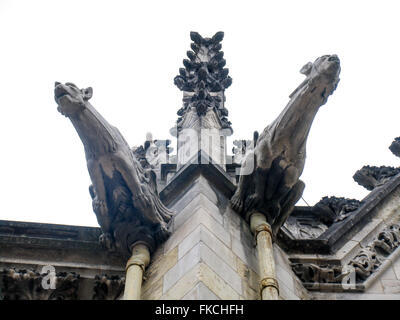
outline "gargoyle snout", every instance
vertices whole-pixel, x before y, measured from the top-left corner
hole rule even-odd
[[[332,61],[333,63],[333,61],[338,62],[340,61],[338,56],[335,54],[331,55],[328,59],[328,61]]]

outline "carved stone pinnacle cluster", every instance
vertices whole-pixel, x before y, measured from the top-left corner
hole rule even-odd
[[[230,86],[232,82],[232,78],[228,75],[229,69],[224,67],[227,61],[223,58],[224,54],[221,50],[221,42],[224,36],[224,32],[218,32],[211,38],[203,38],[198,32],[191,32],[190,37],[193,42],[191,45],[192,51],[187,52],[188,59],[183,59],[184,68],[179,68],[179,75],[174,78],[174,83],[180,90],[184,92],[183,103],[183,107],[177,112],[181,118],[188,109],[193,108],[197,111],[198,116],[203,116],[211,109],[215,110],[221,122],[222,128],[230,128],[230,123],[227,118],[228,114],[228,110],[224,107],[224,90]],[[178,127],[180,122],[182,118],[178,119]]]

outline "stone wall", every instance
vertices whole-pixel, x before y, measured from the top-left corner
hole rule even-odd
[[[400,254],[397,254],[397,257],[392,257],[393,261],[392,260],[384,266],[384,270],[372,279],[364,292],[353,292],[349,293],[343,292],[312,292],[312,298],[318,300],[400,300]]]
[[[188,188],[176,199],[171,201],[170,208],[176,212],[173,223],[173,233],[171,237],[154,255],[153,260],[147,270],[142,295],[142,299],[237,299],[254,300],[259,299],[259,285],[258,266],[253,236],[250,231],[248,224],[238,215],[229,208],[227,196],[201,173],[192,177]],[[275,245],[275,255],[277,266],[277,276],[280,287],[280,299],[307,299],[308,295],[301,283],[293,273],[286,255],[279,247]]]
[[[72,273],[79,276],[79,283],[76,290],[77,298],[81,300],[92,299],[95,293],[96,276],[113,276],[123,278],[125,274],[125,261],[118,256],[106,251],[99,245],[98,238],[101,233],[99,228],[23,222],[5,221],[0,221],[0,293],[0,297],[5,293],[3,279],[3,270],[26,270],[30,272],[45,273],[43,267],[54,267],[55,273]],[[33,288],[24,288],[29,291]]]

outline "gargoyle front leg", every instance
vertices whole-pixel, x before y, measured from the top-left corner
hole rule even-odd
[[[298,181],[288,193],[281,203],[281,214],[277,217],[272,226],[272,230],[275,237],[276,236],[279,230],[285,222],[291,213],[294,207],[297,202],[301,197],[303,193],[305,186],[304,182],[300,180],[298,180]]]
[[[104,234],[110,234],[110,220],[109,213],[106,200],[106,191],[104,182],[103,175],[100,165],[98,161],[92,160],[88,160],[87,164],[88,170],[92,183],[92,190],[95,196],[92,201],[93,210],[102,229]]]
[[[256,209],[262,205],[264,201],[265,187],[268,175],[269,170],[267,169],[257,168],[254,173],[253,176],[254,189],[254,193],[250,195],[246,198],[245,205],[245,209],[246,211],[250,211],[252,209]]]
[[[254,152],[250,152],[247,156],[241,168],[240,173],[239,181],[235,193],[232,197],[230,201],[232,209],[239,213],[243,212],[245,199],[249,191],[249,188],[252,183],[256,162]]]
[[[134,206],[138,207],[143,214],[145,219],[154,224],[158,224],[162,222],[153,210],[150,190],[148,190],[149,186],[142,182],[139,177],[137,170],[141,170],[135,167],[135,165],[132,160],[122,154],[118,159],[115,165],[132,194],[132,198]],[[137,165],[140,166],[139,162]]]
[[[232,209],[233,209],[240,214],[243,210],[243,205],[245,196],[245,192],[248,186],[251,181],[251,175],[241,175],[239,179],[239,182],[236,190],[230,201]]]

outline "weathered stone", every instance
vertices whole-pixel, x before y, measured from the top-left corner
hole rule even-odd
[[[382,279],[382,284],[384,289],[384,293],[393,294],[400,294],[400,280],[388,280]],[[399,298],[400,300],[400,297]]]
[[[276,269],[276,276],[280,287],[282,283],[283,284],[294,294],[295,290],[293,273],[290,273],[283,268],[278,265],[277,265],[275,271]]]
[[[324,197],[314,206],[314,210],[318,212],[321,216],[322,221],[329,226],[337,222],[344,220],[361,206],[363,202],[353,199],[342,198],[336,197]]]
[[[397,280],[397,277],[391,265],[390,264],[382,275],[381,273],[380,279],[383,280],[387,280],[391,281],[393,280]]]
[[[215,206],[207,197],[202,194],[198,194],[198,196],[193,199],[189,204],[174,217],[174,229],[176,230],[184,223],[193,216],[199,206],[204,209],[217,221],[222,225],[223,223],[223,218],[219,211],[218,207]]]
[[[367,292],[369,293],[380,294],[384,293],[383,286],[382,287],[382,283],[378,278],[372,285],[368,287]]]
[[[197,264],[201,261],[201,245],[200,243],[187,252],[187,254],[180,259],[177,264],[168,271],[164,276],[163,293],[165,293],[181,278],[190,270]]]
[[[260,288],[260,279],[257,273],[252,270],[245,265],[240,258],[236,257],[236,268],[239,275],[243,280],[246,285],[247,286],[258,292]]]
[[[239,300],[239,295],[233,288],[214,272],[207,265],[203,264],[201,266],[201,279],[210,290],[214,292],[220,299],[225,300]]]
[[[305,74],[306,78],[290,96],[291,100],[281,114],[274,122],[264,129],[263,133],[256,139],[254,151],[248,155],[243,165],[237,190],[231,201],[232,207],[238,212],[245,215],[247,220],[252,212],[260,212],[266,215],[268,222],[272,227],[275,236],[282,225],[283,225],[301,196],[305,185],[299,178],[303,170],[305,162],[306,141],[314,118],[320,107],[326,103],[328,98],[336,88],[339,81],[340,63],[337,55],[327,55],[319,58],[313,63],[308,63],[302,68],[301,73]]]
[[[199,282],[191,291],[182,298],[182,300],[221,300],[206,286],[205,286],[203,282]]]
[[[178,281],[164,294],[159,298],[162,300],[177,300],[183,298],[187,293],[191,291],[196,284],[201,280],[202,264],[198,264],[188,272]]]
[[[359,170],[354,174],[353,179],[360,185],[371,191],[375,188],[381,186],[391,179],[396,175],[400,173],[400,168],[397,168],[385,166],[378,167],[374,166],[365,166]]]
[[[151,285],[146,285],[146,282],[142,290],[142,300],[156,300],[160,299],[163,293],[163,279],[161,276],[157,281],[153,281]]]
[[[185,239],[179,246],[179,258],[186,254],[186,252],[194,246],[201,241],[211,249],[216,254],[223,260],[231,266],[235,266],[236,261],[236,257],[230,248],[229,248],[206,228],[205,226],[199,224],[199,227],[189,235]]]
[[[227,68],[223,68],[226,62],[223,58],[223,54],[220,43],[223,39],[223,32],[218,32],[213,38],[204,38],[195,32],[191,32],[191,37],[194,42],[191,46],[193,50],[188,52],[188,56],[190,60],[185,59],[183,62],[185,67],[179,70],[179,74],[174,80],[175,85],[183,92],[183,106],[177,113],[179,117],[175,128],[171,132],[178,137],[178,167],[184,165],[195,154],[201,149],[206,151],[212,161],[224,167],[226,158],[225,141],[225,136],[231,135],[233,131],[227,118],[229,112],[225,107],[225,97],[224,92],[230,85],[232,80],[228,75],[229,71]],[[220,142],[222,137],[225,142]],[[192,36],[196,34],[196,39]],[[217,35],[222,35],[221,37],[216,37]]]
[[[300,298],[290,289],[284,284],[279,284],[279,293],[280,297],[284,300],[300,300]]]
[[[146,270],[143,285],[143,290],[151,290],[151,288],[154,284],[156,282],[166,274],[171,268],[177,264],[178,260],[178,248],[176,247],[164,255],[157,257],[157,259],[154,259]]]
[[[243,296],[242,296],[244,300],[260,300],[260,297],[259,290],[251,288],[252,287],[248,286],[246,281],[244,280],[242,280],[243,294]]]
[[[13,268],[3,270],[1,274],[4,286],[2,294],[4,300],[76,300],[79,286],[79,275],[75,273],[60,272],[56,274],[52,269],[47,270],[50,272],[41,274],[32,270],[17,270]]]
[[[395,273],[398,280],[400,280],[400,260],[398,257],[393,263],[392,261],[393,265],[393,268]]]
[[[220,277],[233,288],[234,288],[239,295],[242,293],[241,279],[239,276],[232,268],[234,268],[234,264],[230,266],[226,263],[206,245],[201,245],[201,260],[208,266]]]
[[[189,251],[198,244],[201,240],[201,230],[203,226],[201,225],[200,225],[192,232],[179,244],[178,249],[178,258],[180,259]]]
[[[171,237],[165,244],[165,252],[167,252],[176,246],[183,241],[186,237],[188,235],[196,229],[198,225],[203,224],[212,233],[227,246],[230,247],[231,238],[229,233],[213,218],[209,214],[208,212],[201,208],[198,208],[195,213],[190,220],[183,224],[179,230],[179,232],[175,232]]]
[[[121,296],[123,292],[125,283],[125,279],[118,276],[111,276],[104,275],[100,276],[96,276],[95,278],[94,291],[93,300],[118,300]]]
[[[249,247],[241,241],[238,239],[234,237],[232,237],[232,249],[235,254],[244,262],[248,264],[248,266],[256,272],[258,271],[258,265],[254,248]]]
[[[101,243],[110,250],[117,250],[127,258],[129,258],[131,245],[138,241],[145,242],[152,251],[169,236],[168,224],[173,214],[162,204],[158,196],[156,180],[156,176],[151,167],[141,164],[119,131],[108,123],[93,107],[89,102],[93,92],[92,88],[80,89],[72,83],[63,84],[56,82],[54,92],[59,112],[70,119],[84,145],[89,174],[93,183],[89,189],[92,200],[93,208],[103,232],[100,238]]]

